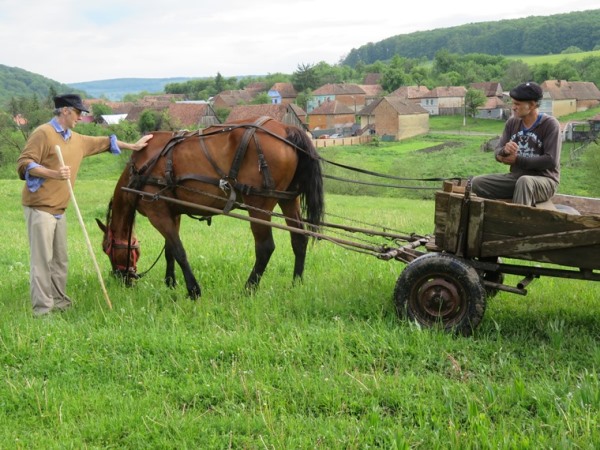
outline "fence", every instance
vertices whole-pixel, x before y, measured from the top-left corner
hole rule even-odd
[[[340,146],[363,145],[368,144],[372,139],[372,135],[366,135],[364,136],[357,136],[337,138],[313,139],[313,143],[316,148],[322,148],[334,146]]]

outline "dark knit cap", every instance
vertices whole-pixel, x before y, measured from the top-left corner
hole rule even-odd
[[[543,96],[543,92],[541,87],[537,83],[533,82],[527,82],[519,85],[510,91],[510,97],[516,100],[521,101],[537,101],[541,100]]]
[[[80,96],[76,94],[65,94],[54,97],[55,108],[70,107],[76,108],[77,110],[85,112],[89,112],[85,107]]]

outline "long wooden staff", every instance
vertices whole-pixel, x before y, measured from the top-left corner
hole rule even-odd
[[[86,230],[82,215],[78,206],[70,179],[67,179],[67,181],[71,199],[82,229],[86,239],[88,250],[92,258],[97,275],[107,304],[110,310],[112,308],[112,304],[109,297],[94,253],[89,236]],[[59,159],[61,166],[65,166],[61,150],[59,145],[55,145],[55,149]]]

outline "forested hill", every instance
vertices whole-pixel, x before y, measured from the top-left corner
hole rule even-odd
[[[37,74],[15,67],[11,67],[0,64],[0,105],[6,104],[11,98],[22,97],[30,97],[35,94],[41,100],[45,99],[51,93],[61,93],[74,91],[74,89],[66,85]]]
[[[525,18],[490,22],[473,23],[454,27],[397,35],[375,43],[369,43],[351,51],[343,60],[343,64],[355,67],[358,62],[371,64],[379,60],[384,62],[396,55],[408,58],[423,58],[432,59],[439,50],[444,49],[451,53],[465,54],[476,53],[495,55],[534,55],[557,54],[570,47],[577,47],[583,51],[589,51],[600,45],[600,9],[547,16],[534,16]]]

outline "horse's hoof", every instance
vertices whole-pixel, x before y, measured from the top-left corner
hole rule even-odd
[[[196,289],[190,290],[188,294],[191,300],[196,300],[200,298],[201,296],[201,292],[200,288],[198,288]]]

